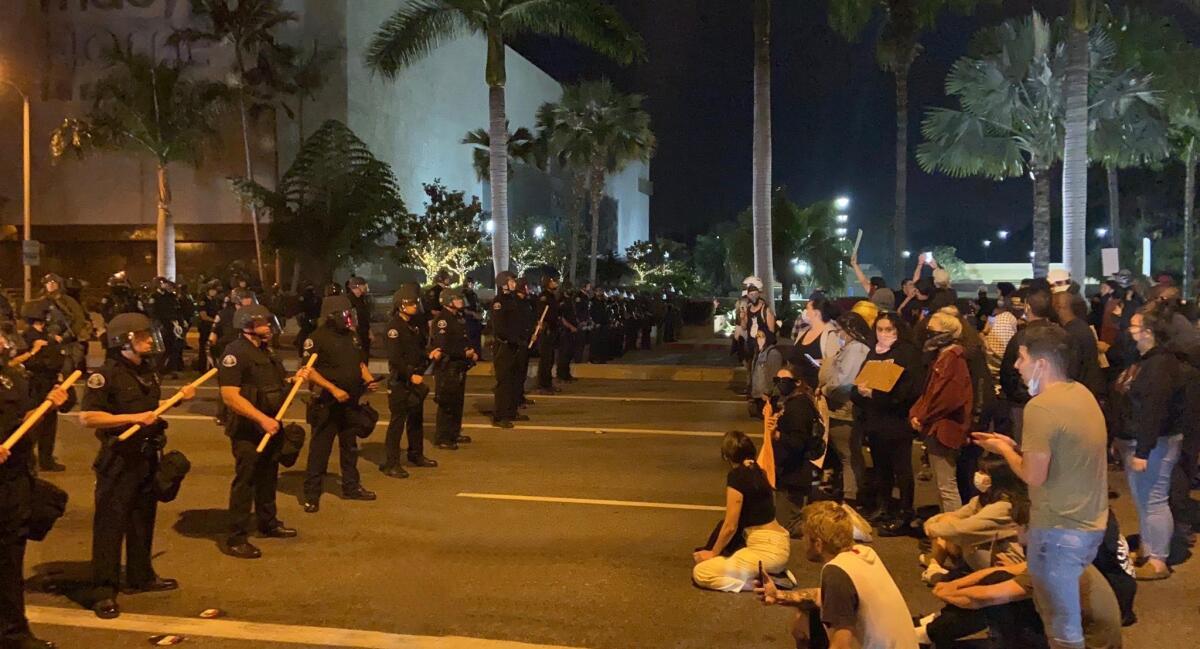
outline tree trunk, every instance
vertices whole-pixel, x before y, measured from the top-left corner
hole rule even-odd
[[[1088,89],[1089,61],[1087,19],[1085,0],[1074,0],[1074,19],[1068,34],[1065,97],[1064,145],[1062,183],[1062,261],[1073,279],[1083,285],[1086,275],[1086,229],[1087,187]]]
[[[1050,231],[1051,227],[1049,173],[1048,169],[1034,169],[1033,173],[1034,187],[1033,244],[1034,255],[1033,260],[1033,272],[1035,278],[1047,277],[1050,260]]]
[[[904,268],[903,251],[907,246],[907,180],[909,113],[908,100],[908,78],[910,66],[906,65],[894,72],[895,79],[896,103],[895,196],[894,215],[891,223],[893,248],[892,253],[892,261],[893,277],[904,277]]]
[[[592,169],[589,182],[591,197],[590,211],[591,221],[591,232],[589,268],[589,279],[595,288],[597,280],[597,264],[599,229],[599,222],[601,214],[601,205],[603,193],[604,171],[601,164],[595,164]]]
[[[570,232],[569,253],[569,280],[575,287],[578,263],[579,235],[582,205],[586,191],[586,177],[583,172],[572,172],[572,181],[571,195],[568,209],[570,210],[569,221]]]
[[[1119,249],[1121,241],[1120,202],[1120,196],[1118,170],[1114,165],[1107,165],[1106,169],[1109,209],[1109,241],[1111,247]]]
[[[1196,191],[1196,141],[1193,137],[1188,144],[1185,156],[1185,172],[1186,170],[1184,216],[1183,285],[1183,299],[1190,300],[1193,294],[1194,271],[1193,267],[1194,247],[1194,207]]]
[[[506,125],[505,98],[505,87],[501,86],[489,86],[489,110],[490,164],[489,175],[493,226],[492,241],[493,259],[497,273],[509,269],[508,175],[508,164],[507,153],[508,135]]]
[[[752,167],[752,216],[754,239],[754,272],[763,281],[765,298],[773,305],[774,299],[771,198],[772,182],[771,74],[770,28],[771,24],[771,0],[755,0],[754,12],[754,79]]]
[[[173,219],[170,209],[172,199],[167,168],[165,163],[158,163],[157,168],[157,179],[158,189],[156,230],[157,234],[156,245],[156,255],[157,275],[174,281],[176,271],[175,240],[175,231]]]
[[[238,98],[246,171],[246,176],[251,182],[255,181],[250,143],[249,121],[243,93],[239,92]],[[249,208],[251,217],[252,229],[255,247],[255,258],[259,279],[263,286],[267,286],[262,260],[261,236],[256,205],[251,204]]]

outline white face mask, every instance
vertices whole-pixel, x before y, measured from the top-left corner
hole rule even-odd
[[[990,476],[982,472],[975,472],[973,479],[973,483],[976,490],[981,493],[984,493],[990,490],[992,483]]]
[[[1042,379],[1040,369],[1035,369],[1033,374],[1027,383],[1027,387],[1028,391],[1031,396],[1037,396],[1041,391],[1042,387],[1041,383]]]

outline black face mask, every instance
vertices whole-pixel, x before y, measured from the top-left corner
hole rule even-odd
[[[779,377],[775,377],[774,382],[777,390],[780,396],[787,397],[794,393],[797,386],[797,382],[795,378]]]
[[[938,332],[929,334],[931,335],[926,339],[924,346],[924,351],[928,352],[939,351],[953,343],[955,339],[953,333],[949,332]]]

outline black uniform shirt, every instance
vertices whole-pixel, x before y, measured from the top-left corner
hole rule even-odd
[[[423,374],[426,368],[425,337],[420,327],[415,321],[415,317],[407,319],[396,313],[388,325],[386,346],[389,370],[393,383],[400,384],[407,384],[413,374]]]
[[[217,335],[218,341],[224,341],[226,344],[233,339],[235,332],[232,325],[234,313],[236,312],[236,308],[232,305],[227,305],[217,314],[214,324],[214,330]]]
[[[435,349],[441,349],[444,358],[453,361],[459,361],[466,360],[466,351],[469,346],[466,331],[465,319],[461,311],[453,312],[448,308],[442,310],[437,320],[432,323],[432,334],[430,346]]]
[[[26,413],[36,407],[35,398],[31,393],[29,384],[24,373],[18,368],[0,366],[0,442],[7,439],[21,424]],[[31,471],[30,457],[34,436],[27,433],[11,450],[11,456],[4,464],[0,464],[0,484],[19,476],[29,476]],[[6,504],[0,501],[0,513],[5,513]],[[4,520],[0,520],[0,529],[3,529]],[[56,416],[52,411],[46,416]]]
[[[517,308],[520,336],[519,341],[523,346],[528,344],[534,331],[539,313],[535,313],[533,300],[527,296],[523,297],[517,296],[515,301]]]
[[[25,368],[33,377],[39,391],[47,380],[52,384],[57,381],[57,377],[63,370],[67,360],[65,348],[59,343],[46,331],[39,332],[31,326],[24,331],[23,336],[27,346],[31,349],[34,342],[38,340],[45,340],[48,344],[36,354],[24,363]]]
[[[99,369],[89,377],[81,408],[84,411],[95,411],[113,414],[133,414],[156,410],[161,398],[161,383],[155,363],[151,359],[143,358],[140,364],[135,365],[122,355],[107,359]],[[118,435],[128,427],[123,425],[115,428],[97,429],[96,436],[103,441],[108,437]]]
[[[226,346],[219,364],[217,379],[220,387],[240,387],[239,393],[260,411],[273,418],[281,406],[288,390],[285,380],[286,373],[281,361],[269,346],[260,346],[241,335]],[[231,412],[231,423],[227,430],[232,434],[239,433],[259,434],[252,422]]]
[[[317,354],[318,358],[313,368],[326,379],[355,398],[362,395],[365,387],[362,378],[362,349],[356,332],[348,330],[339,330],[327,325],[319,327],[305,342],[302,358],[306,361],[311,354]]]
[[[494,337],[504,344],[520,344],[522,337],[522,317],[520,311],[519,299],[512,292],[503,292],[497,295],[492,305],[491,317]]]
[[[542,329],[546,332],[554,332],[558,330],[559,322],[559,299],[553,292],[544,292],[538,297],[536,312],[537,317],[542,319]],[[542,316],[543,311],[546,314]]]
[[[209,297],[206,295],[200,303],[200,311],[211,319],[215,319],[220,313],[222,309],[222,298],[219,296]]]

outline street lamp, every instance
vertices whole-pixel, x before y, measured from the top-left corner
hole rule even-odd
[[[1103,227],[1099,227],[1095,229],[1095,234],[1098,238],[1102,238],[1106,237],[1108,233],[1108,229]]]
[[[997,237],[1002,241],[1006,241],[1010,233],[1006,230],[1002,229],[997,231]]]
[[[835,208],[840,211],[844,211],[849,208],[850,203],[850,199],[844,196],[840,196],[835,199],[834,204]]]
[[[534,238],[539,240],[543,238],[545,234],[545,228],[541,225],[537,225],[534,229],[533,234]]]
[[[844,224],[848,222],[849,216],[848,214],[843,213],[837,215],[836,218],[837,223]]]
[[[843,227],[839,227],[835,229],[835,234],[840,238],[844,238],[848,232],[847,228]]]
[[[991,243],[992,243],[991,240],[985,239],[982,242],[982,244],[985,249],[990,247]]]
[[[24,251],[24,241],[31,241],[31,144],[30,140],[31,128],[31,112],[30,97],[17,85],[11,81],[0,77],[0,82],[13,88],[22,97],[23,123],[23,249]],[[24,301],[30,301],[32,289],[32,269],[30,265],[23,263],[24,275]]]
[[[902,258],[907,259],[911,257],[911,251],[907,250],[903,250],[901,254]]]
[[[1028,255],[1031,260],[1034,259],[1035,255],[1035,251],[1034,250],[1030,250],[1028,254]]]

